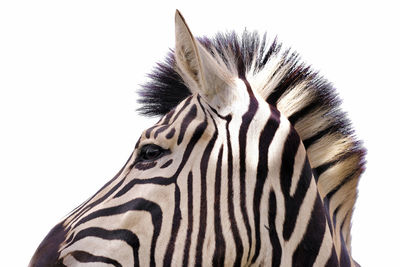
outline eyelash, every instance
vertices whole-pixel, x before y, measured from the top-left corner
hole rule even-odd
[[[153,144],[147,144],[143,146],[142,146],[139,153],[137,160],[138,161],[153,161],[158,159],[164,156],[168,150],[165,149],[157,145]]]

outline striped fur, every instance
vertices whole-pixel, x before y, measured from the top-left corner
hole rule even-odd
[[[269,44],[255,33],[244,32],[241,38],[233,33],[195,40],[182,17],[177,12],[177,49],[149,76],[153,79],[141,90],[141,112],[148,115],[163,115],[158,123],[143,132],[132,155],[118,174],[92,197],[76,209],[51,231],[40,245],[31,261],[30,266],[78,266],[107,264],[116,266],[356,266],[350,255],[350,225],[358,180],[363,168],[364,151],[355,137],[344,114],[339,108],[339,102],[333,88],[314,71],[300,62],[296,54],[284,49],[276,40]],[[158,150],[163,152],[151,160],[145,158],[156,155]]]
[[[269,44],[265,33],[261,38],[256,31],[252,33],[245,31],[240,38],[236,33],[218,34],[212,39],[205,37],[197,39],[201,44],[217,57],[219,62],[225,65],[231,71],[232,75],[246,77],[253,89],[266,101],[284,114],[295,128],[307,150],[307,156],[318,181],[318,188],[322,198],[329,202],[330,217],[339,222],[337,231],[343,233],[346,245],[350,249],[350,225],[352,213],[357,193],[357,186],[359,178],[364,169],[364,161],[365,151],[355,136],[349,120],[344,112],[340,108],[340,100],[331,84],[310,67],[300,61],[298,54],[282,47],[280,43],[275,39]],[[176,70],[173,52],[166,57],[165,63],[159,63],[153,73],[149,75],[152,79],[139,93],[142,97],[138,102],[144,105],[138,110],[143,114],[151,116],[163,115],[191,93]],[[341,245],[339,238],[336,242]]]

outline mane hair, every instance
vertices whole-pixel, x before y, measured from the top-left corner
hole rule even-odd
[[[282,47],[276,38],[269,43],[265,33],[262,37],[256,32],[244,31],[241,36],[232,31],[225,34],[219,33],[213,38],[203,37],[197,39],[215,58],[221,64],[225,64],[232,74],[238,77],[245,77],[251,85],[268,103],[274,106],[287,117],[300,136],[307,151],[307,155],[311,164],[321,197],[334,224],[336,235],[335,243],[340,246],[342,237],[350,252],[350,230],[351,218],[357,194],[357,186],[360,176],[364,169],[365,150],[355,136],[349,120],[340,107],[341,102],[333,86],[325,79],[309,66],[300,61],[298,54]],[[150,81],[139,90],[140,113],[149,116],[156,116],[165,115],[187,97],[192,94],[176,70],[174,51],[171,50],[164,61],[157,64],[156,68],[149,75]]]

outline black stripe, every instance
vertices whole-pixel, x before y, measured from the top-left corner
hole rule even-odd
[[[192,105],[189,112],[186,114],[181,123],[180,133],[179,134],[177,142],[177,143],[179,146],[182,141],[184,136],[185,136],[186,130],[188,126],[196,117],[197,113],[197,109],[196,105]]]
[[[213,256],[213,266],[224,266],[225,250],[225,245],[226,246],[224,238],[222,229],[220,211],[221,189],[221,173],[222,165],[223,149],[223,145],[222,145],[219,152],[217,161],[215,179],[214,205],[214,222],[215,244],[215,248]]]
[[[198,125],[194,131],[192,136],[187,146],[186,147],[184,154],[182,157],[181,163],[176,172],[174,175],[174,178],[178,176],[185,165],[190,156],[192,151],[202,136],[207,127],[207,121],[206,117],[205,117],[203,122]],[[200,105],[202,104],[199,101]]]
[[[247,133],[249,129],[249,126],[253,119],[258,109],[258,102],[256,98],[255,98],[247,81],[244,80],[249,94],[249,100],[250,100],[247,112],[242,116],[242,122],[239,131],[239,146],[240,168],[239,172],[240,174],[240,205],[241,211],[247,234],[249,245],[247,260],[249,259],[251,248],[253,244],[252,240],[252,236],[246,204],[246,157],[247,137]]]
[[[121,187],[125,180],[125,177],[113,187],[103,196],[92,203],[86,206],[81,210],[78,213],[74,214],[75,218],[70,222],[70,226],[71,225],[82,217],[86,212],[94,207],[95,207],[101,203],[111,195],[119,188]],[[106,187],[109,183],[107,183],[103,188],[99,190],[96,194],[91,197],[92,200],[102,189]],[[120,170],[122,171],[124,168]],[[117,177],[120,175],[118,174],[119,175],[115,177]]]
[[[175,108],[169,112],[168,113],[164,118],[162,124],[169,124],[170,120],[171,124],[176,121],[179,116],[185,109],[188,106],[192,99],[192,96],[189,96],[184,102],[182,106],[177,113],[176,111],[175,113]],[[146,138],[150,138],[151,133],[153,130],[155,128],[159,126],[158,122],[157,124],[153,126],[146,130],[145,134]],[[174,118],[171,120],[171,117],[175,114]],[[154,137],[156,138],[158,134],[158,132]]]
[[[314,177],[317,183],[319,179],[320,175],[330,168],[337,164],[340,160],[335,160],[333,161],[329,161],[331,162],[324,163],[319,166],[315,168],[313,168],[314,176]]]
[[[174,135],[176,130],[174,129],[176,128],[172,128],[168,133],[166,136],[167,139],[171,139]]]
[[[145,134],[146,138],[150,138],[151,131],[155,128],[161,125],[165,125],[162,127],[167,127],[171,124],[176,121],[176,120],[181,113],[189,104],[192,98],[192,96],[189,97],[185,99],[183,106],[178,110],[180,111],[176,112],[176,107],[175,107],[172,109],[156,123],[157,124],[153,126],[147,130],[146,130]],[[154,137],[155,139],[159,133],[156,133]],[[174,117],[172,120],[173,115]]]
[[[171,159],[169,160],[163,164],[160,168],[165,168],[172,164],[173,160]]]
[[[285,202],[285,216],[283,228],[283,238],[288,241],[294,230],[300,207],[301,206],[310,184],[312,177],[312,170],[306,158],[303,164],[301,173],[293,198],[290,194],[290,188],[292,184],[293,174],[293,169],[295,161],[295,157],[300,145],[300,139],[293,127],[292,126],[285,143],[281,161],[282,163],[280,173],[280,177],[281,187]]]
[[[175,182],[175,190],[174,195],[175,201],[174,208],[174,212],[172,224],[171,233],[167,248],[165,254],[163,264],[163,266],[171,266],[171,263],[175,247],[175,242],[177,237],[181,222],[182,218],[180,207],[181,195],[179,187]]]
[[[128,230],[123,229],[111,230],[95,227],[91,227],[82,230],[76,234],[77,235],[73,238],[73,242],[70,245],[84,238],[89,237],[97,237],[102,239],[111,240],[120,240],[125,242],[131,247],[133,252],[134,266],[139,266],[139,257],[138,253],[140,245],[139,239],[138,239],[137,235]]]
[[[133,154],[132,152],[128,159],[125,163],[124,165],[115,176],[98,190],[95,194],[73,211],[74,215],[73,214],[74,218],[75,219],[71,220],[70,225],[72,224],[82,216],[86,211],[99,204],[106,198],[110,195],[117,189],[118,189],[125,179],[125,177],[105,195],[99,199],[89,205],[85,207],[83,206],[85,205],[91,201],[100,192],[108,186],[119,177],[130,161],[132,158]]]
[[[202,253],[205,235],[207,222],[207,173],[209,162],[210,157],[218,135],[218,131],[217,126],[213,118],[211,117],[215,128],[211,139],[207,145],[201,159],[200,166],[200,181],[201,185],[200,198],[200,220],[199,224],[200,226],[198,234],[196,250],[196,261],[195,266],[202,266]]]
[[[171,122],[171,124],[176,121],[180,114],[184,111],[191,101],[193,97],[191,96],[189,96],[185,101],[183,105],[179,110],[174,117]]]
[[[325,213],[320,197],[317,195],[314,202],[313,208],[309,222],[305,233],[300,244],[298,246],[295,252],[294,252],[292,260],[293,266],[303,266],[301,267],[313,266],[316,258],[320,251],[322,242],[325,232],[326,226],[327,228]]]
[[[158,135],[169,128],[171,126],[169,125],[164,125],[162,126],[156,130],[154,134],[154,138],[157,138]]]
[[[298,121],[306,116],[318,107],[322,106],[321,105],[320,99],[319,99],[310,103],[299,110],[291,115],[288,119],[290,121],[291,125],[295,126],[295,125]]]
[[[65,242],[65,244],[68,244],[72,241],[74,237],[74,233],[72,233]]]
[[[299,148],[300,143],[300,139],[296,132],[296,130],[292,127],[290,127],[290,131],[287,137],[283,148],[281,164],[280,175],[281,187],[285,197],[290,197],[290,188],[292,183],[295,160],[296,154]],[[300,182],[302,181],[300,178]]]
[[[154,128],[158,127],[160,125],[155,125],[151,127],[146,130],[145,135],[146,138],[150,138],[151,134],[151,132],[152,132]]]
[[[272,247],[272,267],[276,267],[280,266],[282,254],[282,249],[278,236],[276,229],[275,221],[276,219],[277,208],[276,197],[274,191],[271,191],[269,195],[268,213],[268,217],[269,227],[268,226],[270,240]]]
[[[327,192],[326,197],[329,201],[333,196],[333,195],[337,193],[345,184],[353,180],[354,179],[358,179],[358,175],[356,175],[359,171],[359,169],[356,169],[347,176],[343,178],[339,184],[328,193]]]
[[[233,200],[233,165],[232,146],[231,142],[229,129],[229,125],[231,121],[231,117],[229,114],[226,118],[227,122],[226,127],[227,136],[228,152],[228,211],[231,228],[235,246],[236,250],[236,255],[235,259],[234,266],[237,267],[241,265],[241,261],[243,254],[243,246],[242,242],[237,225],[236,221]]]
[[[259,254],[261,246],[260,219],[260,205],[264,187],[265,182],[267,178],[268,172],[268,155],[269,147],[278,128],[280,123],[280,115],[278,111],[274,109],[271,109],[271,115],[266,124],[260,135],[258,143],[259,145],[259,150],[257,170],[257,176],[255,190],[254,189],[253,207],[255,230],[255,251],[252,259],[252,263],[255,263]]]
[[[262,69],[267,63],[270,59],[272,55],[276,55],[280,50],[282,46],[281,44],[278,44],[276,37],[273,42],[270,46],[267,52],[260,62],[259,64]],[[262,55],[264,54],[260,52],[259,54]]]
[[[330,205],[329,207],[330,203],[329,201],[326,197],[323,199],[324,209],[325,207],[325,212],[327,219],[328,226],[330,231],[330,233],[333,237],[334,232],[333,234],[332,222],[330,218]]]
[[[331,255],[330,257],[325,265],[325,267],[335,267],[339,266],[338,260],[335,248],[333,245],[331,251]]]
[[[193,229],[193,176],[191,171],[190,170],[188,177],[188,183],[187,181],[188,189],[187,187],[188,192],[187,196],[188,200],[188,226],[186,234],[186,238],[185,242],[184,251],[183,265],[181,266],[188,266],[189,255],[191,244],[191,236]]]
[[[276,106],[277,103],[279,99],[283,94],[286,91],[290,88],[290,89],[300,82],[306,79],[307,75],[308,77],[310,73],[309,67],[304,68],[304,65],[300,65],[295,68],[290,69],[290,73],[288,73],[280,80],[278,85],[268,97],[267,100],[268,103],[274,106]],[[288,62],[282,63],[284,64],[279,67],[283,67],[287,64],[292,65],[290,61],[295,62],[297,57],[292,54],[289,58]]]
[[[332,214],[332,220],[333,226],[335,229],[336,225],[336,217],[338,212],[341,208],[342,207],[342,203],[340,203],[334,210]]]
[[[54,267],[67,267],[67,266],[63,264],[63,259],[59,259],[53,266]],[[46,265],[37,265],[40,267],[44,266]]]
[[[337,164],[346,160],[350,158],[350,157],[357,156],[360,158],[362,157],[361,152],[357,150],[351,150],[342,154],[336,159],[324,163],[314,168],[313,167],[314,174],[315,172],[314,178],[318,181],[319,176],[330,168]]]
[[[113,207],[101,209],[96,211],[81,219],[75,226],[76,227],[86,222],[96,218],[116,215],[124,213],[129,211],[136,210],[146,211],[150,213],[152,218],[153,227],[154,227],[152,240],[151,243],[150,262],[150,266],[155,266],[155,248],[158,237],[161,229],[162,221],[162,211],[159,205],[151,201],[146,200],[142,198],[137,198],[130,201],[120,205]]]
[[[340,267],[349,267],[351,266],[351,262],[348,251],[347,252],[347,247],[343,238],[342,231],[340,231],[341,248],[340,259]]]
[[[174,177],[170,178],[160,177],[153,177],[155,178],[141,179],[134,179],[129,182],[120,190],[115,194],[113,198],[117,198],[120,197],[125,194],[129,191],[137,184],[150,184],[165,185],[169,185],[175,182],[175,178]]]
[[[141,140],[139,139],[141,138],[139,138],[136,143],[134,149],[137,149],[139,145]]]
[[[175,108],[174,108],[165,115],[162,121],[162,124],[169,124],[170,121],[175,112]]]
[[[312,136],[304,140],[303,139],[303,143],[306,149],[307,149],[313,144],[319,140],[326,135],[330,133],[338,131],[334,128],[338,127],[335,125],[331,126],[330,126],[325,129],[320,131],[316,133]]]
[[[97,256],[84,251],[74,251],[69,254],[74,257],[77,261],[86,263],[99,262],[110,264],[116,267],[122,267],[122,265],[117,261],[116,260],[101,256]]]
[[[347,250],[347,246],[344,240],[343,235],[343,230],[344,224],[348,215],[349,216],[350,212],[351,214],[351,210],[348,210],[341,224],[340,229],[341,248],[340,259],[340,266],[343,267],[351,266],[351,262],[350,258],[349,253]]]
[[[246,71],[246,65],[244,61],[243,55],[239,56],[238,56],[234,59],[236,59],[236,63],[237,67],[238,77],[241,79],[245,79]],[[241,49],[239,45],[239,43],[237,39],[235,39],[235,40],[232,44],[234,47],[235,51],[241,51]]]
[[[343,179],[340,184],[339,184],[328,193],[327,194],[325,197],[325,201],[329,203],[334,194],[336,194],[346,183],[358,178],[357,174],[356,176],[357,171],[356,169],[356,171],[352,173]],[[334,227],[336,227],[336,216],[339,211],[342,207],[342,203],[341,203],[333,210],[332,217],[332,222]],[[331,215],[329,214],[329,212],[327,216]]]

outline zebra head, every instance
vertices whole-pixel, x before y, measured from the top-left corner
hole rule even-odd
[[[243,266],[253,265],[272,266],[299,264],[299,266],[310,264],[336,266],[343,260],[345,266],[352,264],[346,244],[347,236],[335,235],[336,224],[332,225],[331,216],[316,179],[317,172],[311,166],[303,141],[290,120],[277,109],[277,101],[285,93],[276,89],[283,82],[275,79],[288,76],[288,62],[276,61],[277,67],[270,72],[275,74],[269,77],[270,83],[266,84],[259,78],[246,79],[250,72],[260,72],[266,68],[259,63],[278,50],[276,44],[269,51],[258,51],[263,57],[242,53],[240,58],[233,54],[240,49],[235,42],[224,47],[212,45],[206,40],[198,40],[194,38],[183,18],[177,10],[175,19],[176,25],[176,46],[173,60],[173,85],[187,88],[180,100],[168,110],[158,123],[143,132],[132,155],[120,172],[91,198],[76,209],[60,223],[54,227],[40,245],[31,261],[29,266],[73,266],[89,264],[107,264],[115,266],[189,266]],[[147,96],[148,107],[157,109],[153,100],[164,97],[159,95]],[[341,216],[340,226],[346,225],[347,219]],[[264,93],[268,86],[272,88],[269,94]]]

